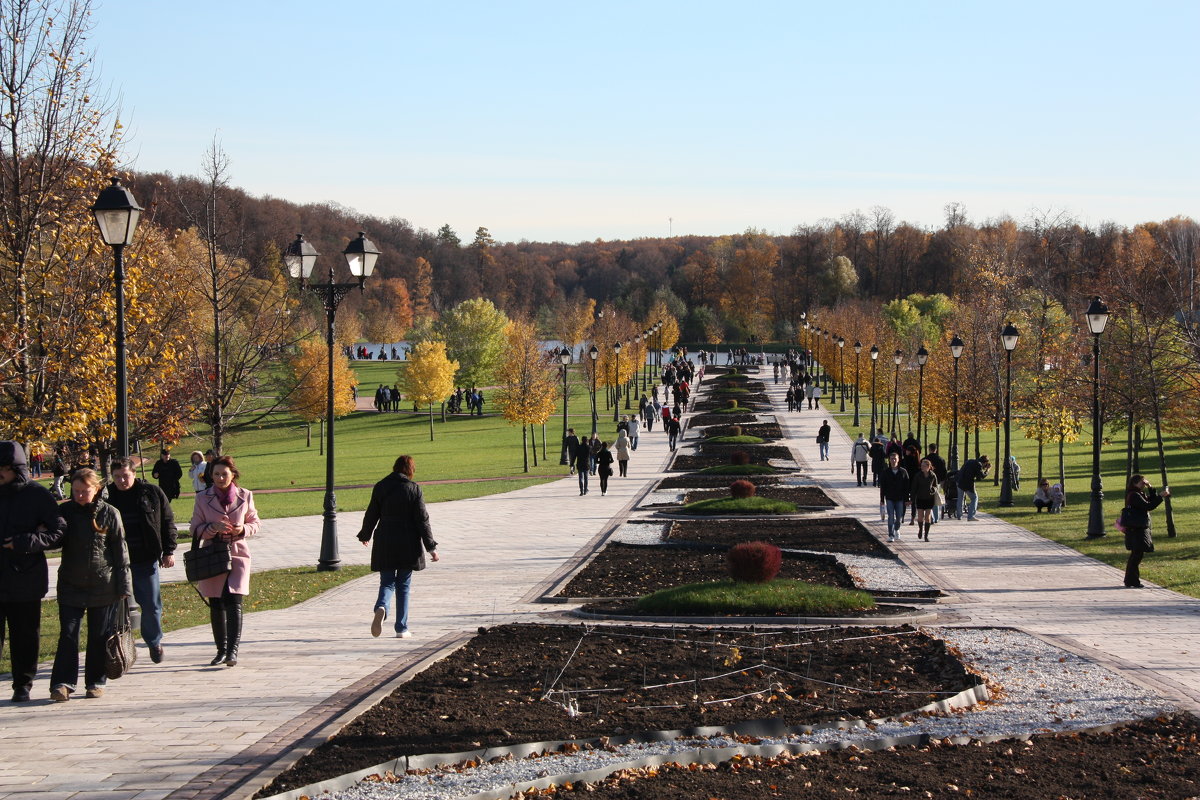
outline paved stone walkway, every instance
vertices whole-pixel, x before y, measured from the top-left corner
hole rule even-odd
[[[594,477],[591,495],[579,497],[575,477],[500,495],[432,505],[430,511],[443,560],[414,577],[411,619],[417,639],[372,638],[367,630],[377,582],[371,575],[289,609],[248,615],[240,665],[232,669],[207,667],[214,649],[206,626],[168,634],[166,663],[154,667],[144,653],[133,673],[113,683],[105,698],[50,704],[45,669],[35,684],[35,702],[18,706],[0,700],[0,800],[19,798],[110,800],[244,796],[262,781],[258,771],[293,750],[297,742],[319,742],[323,727],[409,666],[484,624],[541,619],[561,609],[531,602],[616,527],[661,471],[668,456],[664,433],[643,434],[626,479],[613,479],[608,497],[601,497]],[[939,607],[949,624],[1014,625],[1097,659],[1193,708],[1200,707],[1200,602],[1162,589],[1123,590],[1120,572],[982,513],[980,522],[939,522],[928,545],[906,534],[896,550],[924,577],[956,593],[952,603]],[[830,462],[818,462],[814,438],[825,412],[778,413],[801,465],[851,513],[882,537],[877,490],[856,487],[849,469],[849,439],[835,425]],[[268,521],[253,545],[255,570],[315,563],[319,549],[320,516]],[[355,540],[362,512],[338,515],[342,562],[365,563],[369,552]],[[763,374],[780,409],[784,386],[772,384],[769,370]]]

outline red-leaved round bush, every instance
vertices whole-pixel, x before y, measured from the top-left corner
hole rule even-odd
[[[730,576],[737,582],[764,583],[773,580],[780,570],[782,555],[779,547],[762,541],[755,541],[736,545],[727,552],[727,561]]]
[[[739,450],[733,452],[730,456],[730,464],[737,466],[743,466],[750,463],[750,455],[744,451]]]
[[[733,482],[730,486],[730,492],[732,497],[738,499],[753,497],[756,492],[756,488],[754,484],[747,480],[741,479]]]

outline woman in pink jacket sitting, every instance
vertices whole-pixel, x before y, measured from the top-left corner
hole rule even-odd
[[[242,603],[249,590],[251,557],[246,540],[258,531],[259,520],[251,492],[236,485],[240,475],[231,456],[220,456],[212,462],[212,486],[196,495],[190,527],[193,538],[198,538],[201,547],[208,546],[217,539],[227,542],[232,556],[232,570],[225,574],[202,580],[197,584],[199,592],[209,600],[210,619],[218,655],[209,664],[215,666],[223,662],[227,667],[236,665],[241,634],[243,613]]]

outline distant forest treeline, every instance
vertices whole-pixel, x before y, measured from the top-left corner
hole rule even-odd
[[[440,312],[468,298],[488,297],[511,316],[525,316],[547,325],[567,301],[583,296],[617,307],[642,320],[657,296],[679,315],[685,340],[793,339],[802,311],[855,298],[884,301],[919,293],[956,295],[980,268],[1020,275],[1070,307],[1108,276],[1118,261],[1129,229],[1112,223],[1090,228],[1065,215],[1041,215],[1020,223],[1008,218],[974,224],[961,204],[948,204],[942,227],[930,231],[896,219],[890,210],[880,207],[796,227],[788,236],[752,230],[726,236],[684,236],[617,241],[497,243],[483,226],[468,235],[445,226],[435,232],[414,228],[406,219],[365,217],[336,204],[300,205],[273,197],[256,197],[226,185],[222,199],[227,220],[237,219],[222,236],[225,251],[261,266],[300,232],[323,254],[317,269],[323,274],[332,258],[343,276],[341,249],[361,229],[382,251],[376,278],[403,278],[414,305]],[[184,207],[201,202],[209,186],[200,179],[162,174],[134,174],[128,182],[150,218],[168,230],[187,228]],[[1200,245],[1200,227],[1189,218],[1139,224],[1154,240],[1190,309],[1195,309],[1195,266]],[[349,300],[361,308],[376,292],[386,308],[393,297],[383,280],[369,281],[365,298]]]

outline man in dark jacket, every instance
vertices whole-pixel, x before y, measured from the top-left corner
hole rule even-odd
[[[397,638],[410,638],[412,634],[408,627],[408,601],[412,572],[424,569],[426,565],[422,545],[434,562],[440,561],[420,487],[412,480],[415,468],[412,456],[402,455],[396,460],[392,472],[374,486],[358,538],[366,547],[374,535],[375,540],[371,554],[371,570],[380,573],[380,588],[375,605],[371,632],[374,637],[379,637],[393,594],[396,604],[395,634]]]
[[[568,460],[570,467],[570,474],[575,474],[575,451],[578,447],[579,443],[579,439],[575,432],[574,428],[568,428],[564,448],[564,455]]]
[[[107,489],[107,502],[121,514],[129,555],[134,597],[141,609],[141,635],[148,648],[153,662],[160,663],[163,659],[162,604],[160,586],[159,567],[171,568],[175,562],[173,554],[176,548],[176,528],[172,509],[166,495],[159,487],[137,478],[133,458],[119,458],[110,464],[112,483]]]
[[[887,516],[888,542],[900,541],[900,526],[905,515],[905,507],[910,494],[911,480],[909,474],[900,464],[900,455],[892,452],[888,457],[888,467],[879,475],[880,503],[886,506]]]
[[[28,701],[37,668],[40,636],[41,600],[48,592],[48,570],[44,551],[59,546],[66,529],[66,523],[51,493],[43,486],[29,479],[24,449],[18,442],[0,440],[0,650],[4,643],[6,629],[12,668],[13,702]]]
[[[673,414],[666,425],[666,431],[668,435],[668,440],[669,448],[672,452],[676,450],[678,438],[681,430],[681,425],[678,414]]]
[[[982,455],[975,459],[970,459],[964,462],[958,473],[957,480],[959,501],[957,507],[957,517],[961,519],[965,509],[968,521],[975,521],[979,499],[975,484],[975,481],[985,479],[990,469],[990,461],[986,455]],[[971,500],[966,499],[969,493]]]
[[[164,448],[160,453],[160,457],[152,469],[152,477],[158,481],[159,486],[169,500],[179,499],[180,494],[180,485],[183,473],[181,466],[178,461],[171,456],[170,451]]]

